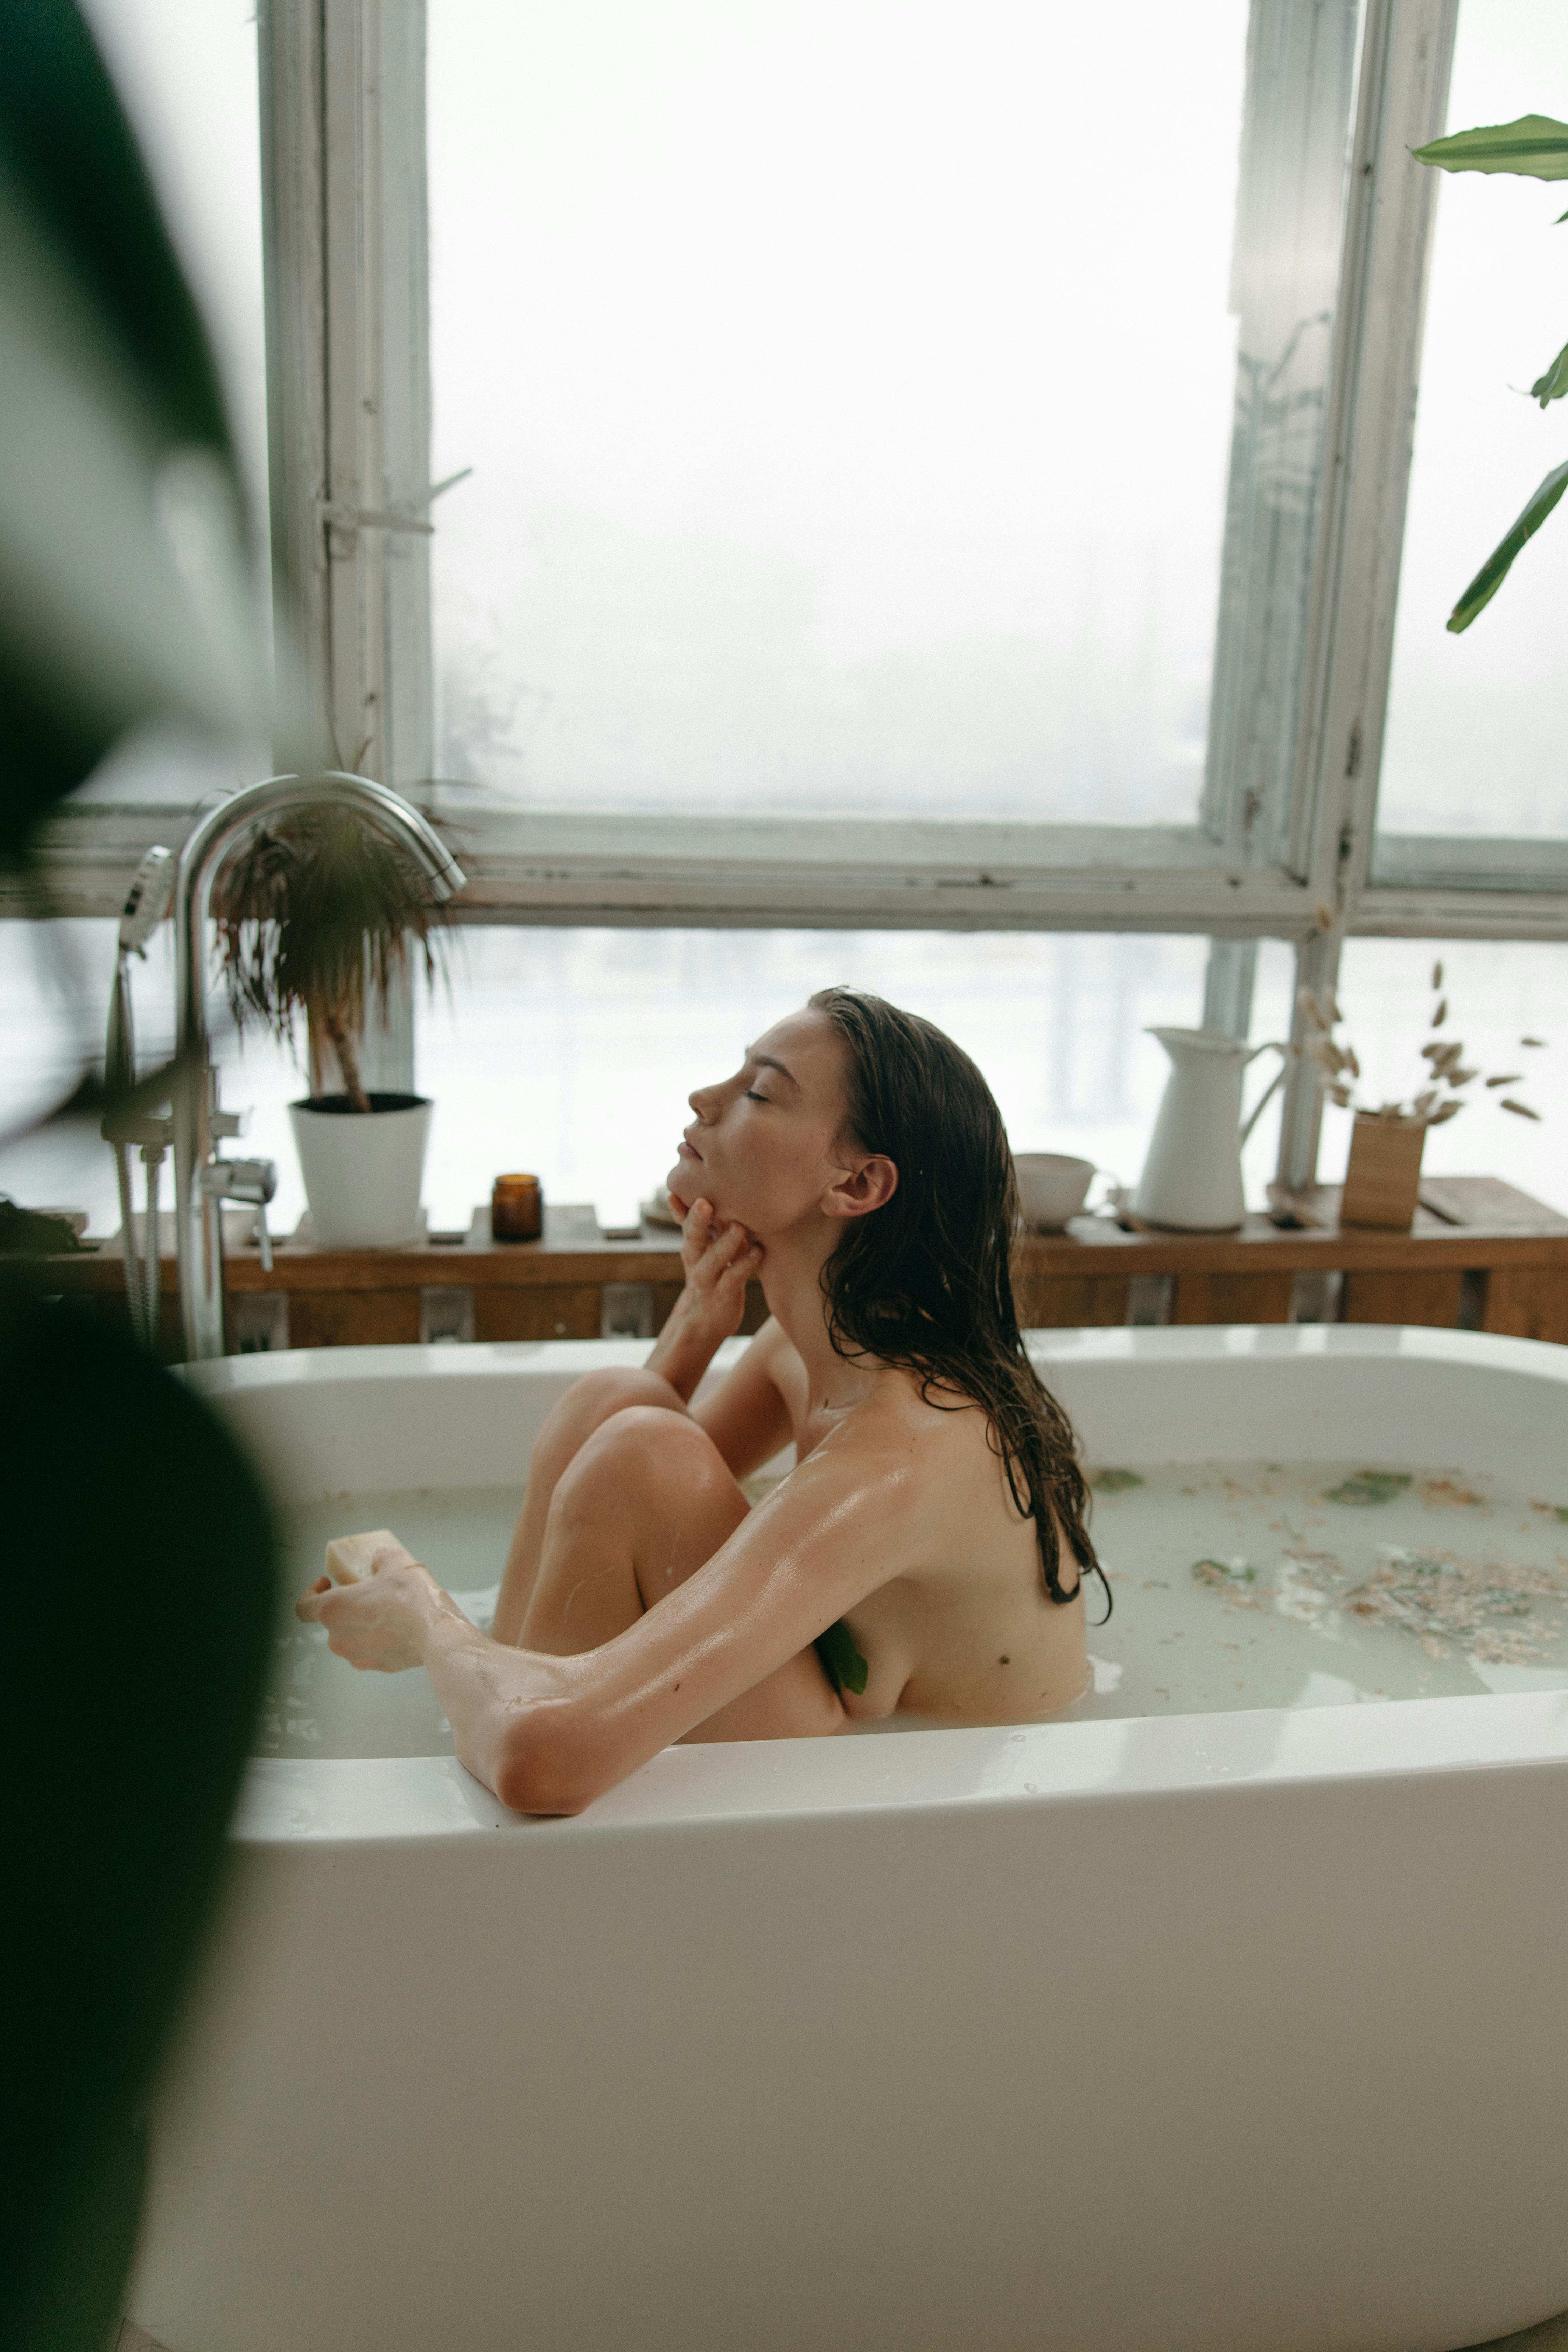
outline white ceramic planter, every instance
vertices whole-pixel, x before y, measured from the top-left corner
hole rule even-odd
[[[336,1107],[343,1097],[325,1097],[335,1108],[324,1108],[309,1099],[290,1104],[289,1111],[317,1244],[332,1248],[384,1248],[408,1245],[416,1239],[423,1172],[432,1107],[428,1099],[413,1096],[372,1094],[369,1116]]]

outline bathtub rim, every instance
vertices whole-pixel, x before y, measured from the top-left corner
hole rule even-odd
[[[1228,1361],[1247,1356],[1382,1359],[1489,1367],[1568,1386],[1568,1347],[1507,1335],[1420,1326],[1359,1324],[1030,1328],[1023,1334],[1036,1363]],[[338,1383],[348,1375],[364,1381],[421,1378],[458,1380],[549,1366],[574,1373],[601,1367],[642,1367],[652,1343],[642,1339],[527,1340],[306,1349],[230,1356],[177,1367],[175,1372],[199,1393],[216,1399],[262,1388]],[[721,1344],[712,1369],[721,1372],[738,1359],[748,1341],[740,1336]]]
[[[453,1757],[249,1760],[231,1835],[241,1846],[409,1844],[489,1831],[577,1842],[617,1832],[837,1816],[949,1812],[979,1805],[1035,1808],[1189,1793],[1499,1770],[1568,1769],[1568,1691],[1533,1691],[1335,1706],[903,1732],[844,1738],[669,1748],[573,1821],[540,1821],[508,1812]],[[1409,1326],[1236,1325],[1031,1330],[1026,1337],[1036,1363],[1171,1363],[1300,1356],[1412,1360],[1490,1369],[1568,1386],[1568,1349],[1509,1336]],[[284,1351],[216,1360],[182,1369],[189,1386],[216,1402],[277,1387],[480,1377],[642,1363],[649,1343],[626,1339],[504,1342]],[[727,1341],[718,1369],[745,1345]]]

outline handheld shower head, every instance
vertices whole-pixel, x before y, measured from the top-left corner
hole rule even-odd
[[[169,848],[159,845],[150,848],[139,865],[125,902],[119,925],[119,949],[121,956],[133,951],[143,955],[148,941],[170,908],[176,875],[176,860]]]

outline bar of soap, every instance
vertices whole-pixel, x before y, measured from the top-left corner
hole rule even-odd
[[[371,1575],[373,1561],[377,1552],[390,1546],[401,1547],[399,1538],[389,1529],[383,1529],[347,1535],[331,1539],[326,1546],[325,1572],[336,1584],[347,1584],[363,1580]]]

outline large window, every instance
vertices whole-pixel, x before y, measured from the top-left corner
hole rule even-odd
[[[472,881],[453,995],[395,1031],[381,1077],[437,1093],[430,1211],[458,1223],[500,1160],[537,1160],[553,1194],[623,1211],[658,1172],[686,1087],[762,1021],[836,973],[883,986],[952,1026],[992,1076],[1019,1147],[1061,1145],[1133,1175],[1163,1074],[1152,1019],[1281,1034],[1300,981],[1332,983],[1378,1066],[1402,1052],[1436,941],[1460,972],[1479,1031],[1548,1034],[1568,926],[1568,775],[1552,726],[1568,530],[1558,515],[1468,635],[1443,631],[1452,597],[1560,449],[1561,423],[1520,394],[1552,352],[1551,191],[1510,179],[1439,179],[1408,152],[1445,126],[1560,107],[1568,46],[1549,0],[1132,0],[1110,12],[1055,0],[90,0],[157,163],[216,334],[260,495],[259,246],[266,232],[271,558],[325,747],[416,797],[451,832]],[[176,841],[204,792],[260,772],[265,754],[162,740],[119,753],[55,833],[59,902],[84,919],[109,916],[146,840]],[[1433,1138],[1434,1165],[1504,1168],[1559,1200],[1552,1136],[1493,1109]],[[1301,1066],[1248,1154],[1250,1189],[1318,1164],[1317,1095]],[[225,1083],[285,1172],[290,1068],[252,1048]],[[16,954],[0,973],[7,1003],[31,984]],[[1322,1172],[1340,1174],[1344,1138],[1330,1118]],[[1550,1115],[1559,1097],[1544,1055],[1532,1098]]]
[[[1342,1],[1217,0],[1184,12],[1148,0],[1103,12],[1024,0],[755,0],[741,10],[698,0],[432,0],[428,17],[433,473],[474,469],[442,509],[433,562],[438,773],[532,810],[1022,821],[1032,824],[1210,826],[1215,857],[1237,793],[1282,799],[1288,782],[1320,477],[1354,55],[1355,7]]]
[[[1201,793],[1237,357],[1230,273],[1247,68],[1247,0],[1176,12],[1156,0],[1100,12],[1014,0],[434,0],[429,17],[434,473],[474,472],[441,511],[434,576],[440,772],[544,808],[1195,823]],[[1180,121],[1181,169],[1147,173]],[[1321,371],[1327,327],[1314,318],[1303,333]]]

